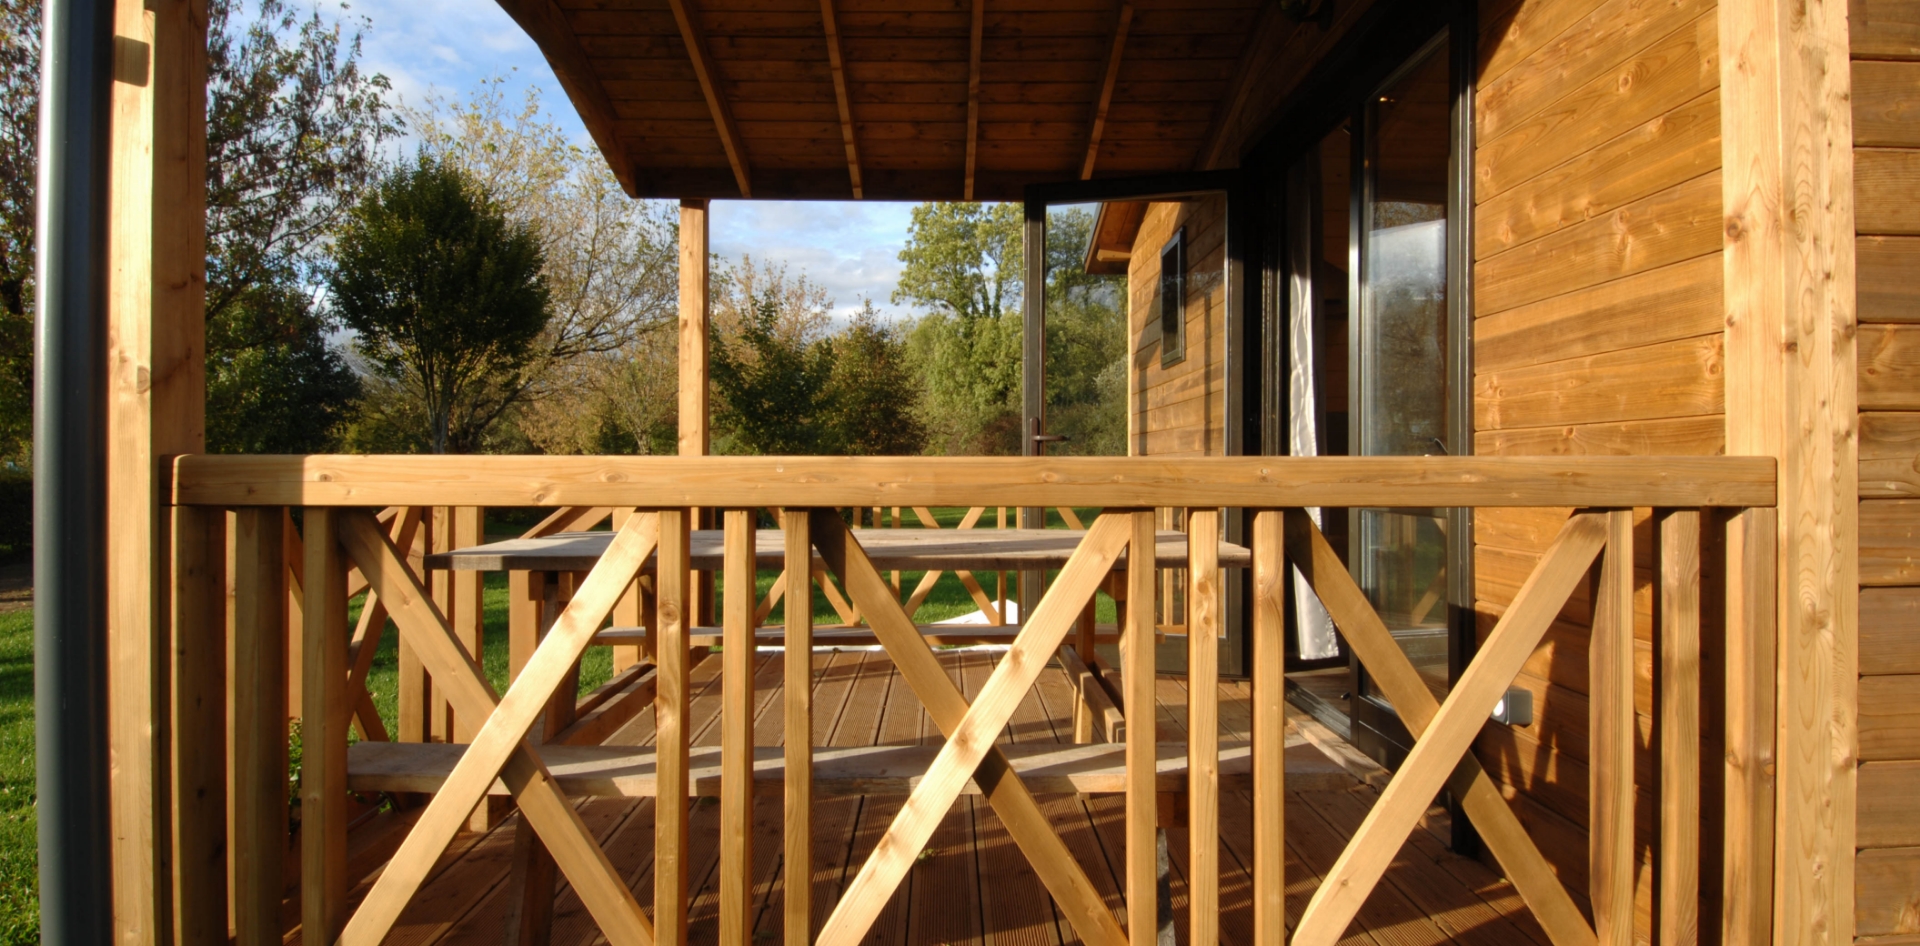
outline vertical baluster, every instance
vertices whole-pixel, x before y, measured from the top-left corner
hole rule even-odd
[[[752,617],[756,602],[754,520],[750,510],[729,509],[724,512],[723,559],[724,584],[722,670],[722,775],[720,821],[719,904],[720,942],[725,946],[752,946],[752,811],[754,630]]]
[[[471,570],[449,571],[453,609],[449,617],[451,627],[476,664],[484,666],[483,592],[480,572]],[[452,509],[449,549],[469,548],[484,543],[484,508],[467,506]],[[481,720],[461,720],[456,715],[453,720],[452,741],[469,744],[477,733]]]
[[[1633,824],[1634,809],[1633,592],[1633,510],[1627,509],[1607,512],[1608,537],[1593,598],[1593,621],[1590,657],[1590,885],[1598,946],[1633,946],[1634,884]]]
[[[785,545],[785,571],[784,780],[784,939],[786,946],[807,946],[811,942],[812,860],[812,761],[813,713],[811,664],[813,623],[810,579],[810,512],[805,509],[783,510],[781,520]]]
[[[297,716],[304,704],[302,689],[304,678],[302,663],[304,652],[304,578],[305,556],[303,541],[293,519],[291,507],[282,510],[283,561],[286,568],[287,600],[284,605],[288,629],[287,660],[283,675],[287,688],[286,702],[289,720]]]
[[[1721,937],[1723,943],[1765,943],[1771,941],[1773,889],[1776,630],[1776,509],[1755,507],[1732,515],[1726,523],[1725,602],[1725,719],[1724,822]]]
[[[1284,613],[1286,564],[1284,554],[1284,514],[1277,510],[1261,510],[1254,517],[1252,542],[1254,591],[1251,698],[1253,712],[1252,731],[1254,836],[1254,946],[1279,946],[1285,942],[1285,790]]]
[[[1698,886],[1700,862],[1700,607],[1700,512],[1686,509],[1655,511],[1657,657],[1655,716],[1659,743],[1659,863],[1656,875],[1657,942],[1664,946],[1691,946],[1698,941]]]
[[[425,703],[427,710],[427,740],[433,742],[454,742],[455,737],[451,727],[451,705],[444,691],[445,681],[434,681],[429,673],[426,680]],[[462,622],[453,584],[453,573],[448,569],[435,569],[428,573],[430,593],[435,603],[458,635]],[[432,553],[444,553],[455,548],[455,539],[453,507],[436,506],[431,509],[432,527],[429,531]]]
[[[397,725],[396,742],[426,742],[432,739],[430,699],[430,683],[423,662],[406,635],[400,635],[398,644],[397,673]],[[422,509],[422,517],[416,541],[423,557],[438,550],[435,546],[436,523],[442,518],[438,509],[427,507]],[[433,580],[423,566],[418,578],[431,590]]]
[[[640,577],[636,577],[615,605],[612,616],[612,624],[617,627],[639,627],[645,623],[645,602]],[[617,645],[611,648],[612,673],[619,674],[642,659],[644,648],[640,645]],[[634,509],[616,508],[612,514],[612,528],[616,533],[623,527],[628,516],[634,514]]]
[[[656,698],[656,752],[658,779],[656,810],[654,925],[656,946],[685,946],[687,941],[688,849],[688,734],[687,730],[689,667],[688,647],[690,608],[689,515],[684,509],[667,509],[659,512],[660,536],[656,562],[656,591],[658,664]]]
[[[233,772],[233,908],[237,946],[278,946],[282,941],[280,907],[284,893],[283,862],[287,831],[287,711],[285,678],[287,642],[283,512],[279,508],[243,507],[234,514],[232,535],[233,613],[231,661]]]
[[[328,944],[336,939],[345,921],[347,804],[346,767],[347,727],[346,723],[347,641],[346,559],[339,542],[337,510],[310,506],[303,512],[305,560],[302,738],[301,811],[302,860],[301,869],[303,939]]]
[[[168,795],[172,810],[173,928],[175,942],[202,942],[226,938],[228,926],[227,889],[227,746],[210,735],[223,732],[227,726],[226,512],[218,508],[179,506],[171,508],[173,535],[170,687],[172,737],[169,741],[172,781]]]
[[[1156,836],[1157,806],[1155,776],[1157,733],[1155,718],[1155,651],[1154,595],[1156,535],[1155,513],[1150,509],[1131,514],[1132,536],[1128,550],[1127,575],[1131,605],[1121,639],[1124,705],[1132,715],[1125,736],[1126,781],[1125,862],[1128,937],[1132,946],[1156,946],[1158,930],[1157,909],[1158,870]]]
[[[1218,509],[1197,509],[1187,512],[1189,590],[1187,595],[1188,637],[1188,763],[1189,809],[1187,817],[1190,845],[1188,877],[1190,924],[1189,946],[1215,946],[1218,938],[1219,883],[1218,868],[1218,695],[1217,672],[1221,577],[1218,561],[1221,521]]]

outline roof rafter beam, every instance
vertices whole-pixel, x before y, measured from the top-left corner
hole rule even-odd
[[[1238,62],[1226,93],[1217,107],[1206,138],[1193,166],[1197,170],[1212,170],[1218,167],[1231,132],[1248,100],[1254,76],[1265,68],[1274,45],[1269,38],[1282,19],[1278,4],[1265,4]]]
[[[1130,0],[1122,0],[1103,78],[1092,112],[1087,150],[1079,175],[1082,180],[1090,179],[1094,169],[1121,63],[1125,44],[1134,10]]]
[[[668,0],[676,21],[691,64],[708,106],[742,198],[751,198],[750,175],[743,144],[715,70],[692,0]]]
[[[821,10],[831,73],[833,81],[847,159],[853,197],[857,200],[864,198],[861,168],[851,110],[843,54],[832,0],[821,0]]]
[[[985,0],[972,0],[967,105],[967,117],[964,185],[964,200],[973,202],[977,164],[978,132]]]
[[[498,0],[501,6],[540,48],[621,186],[629,196],[638,196],[639,192],[632,160],[615,131],[617,112],[600,79],[594,72],[584,48],[554,0]]]

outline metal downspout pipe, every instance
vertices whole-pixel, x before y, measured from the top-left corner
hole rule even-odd
[[[41,937],[47,944],[107,944],[112,935],[106,627],[106,378],[109,200],[114,4],[109,0],[44,0],[39,114],[33,472],[34,476],[35,708]]]

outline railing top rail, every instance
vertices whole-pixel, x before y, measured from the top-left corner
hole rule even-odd
[[[1775,505],[1775,463],[1767,457],[1486,457],[978,458],[487,456],[186,456],[174,460],[173,501],[181,505],[379,506],[417,504],[496,506],[886,506],[1313,507],[1587,506],[1764,507]]]

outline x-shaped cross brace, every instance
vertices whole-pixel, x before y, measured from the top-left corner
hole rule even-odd
[[[1086,535],[971,705],[954,685],[878,570],[836,515],[810,517],[812,541],[830,570],[840,577],[881,643],[948,740],[826,922],[818,941],[822,944],[851,944],[861,940],[969,780],[973,778],[1083,941],[1093,946],[1124,946],[1127,937],[994,742],[1132,536],[1125,515],[1102,516]]]
[[[1463,675],[1452,687],[1444,704],[1438,703],[1332,548],[1303,509],[1286,511],[1285,543],[1289,560],[1302,571],[1363,665],[1398,712],[1416,744],[1316,892],[1295,931],[1294,946],[1330,946],[1339,939],[1442,784],[1450,788],[1556,946],[1592,946],[1596,936],[1502,796],[1468,749],[1492,706],[1523,665],[1608,538],[1604,513],[1578,513],[1570,518]]]
[[[658,542],[658,518],[653,515],[631,515],[502,700],[494,692],[379,524],[364,511],[344,515],[342,542],[365,576],[460,716],[484,721],[473,741],[342,931],[340,944],[373,946],[384,938],[460,827],[497,777],[502,781],[610,942],[619,946],[652,946],[652,930],[633,895],[524,737]]]

